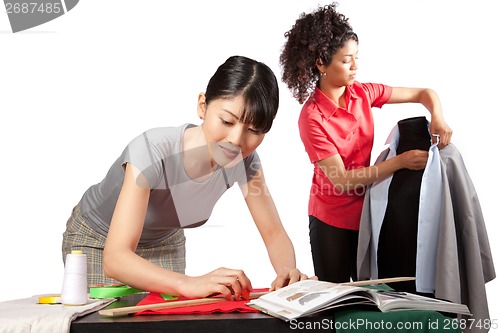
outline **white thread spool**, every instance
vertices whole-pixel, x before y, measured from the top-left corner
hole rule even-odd
[[[87,264],[86,255],[81,252],[83,251],[73,250],[71,254],[67,254],[66,258],[63,283],[61,295],[61,302],[65,305],[82,305],[86,304],[88,299],[87,288]]]

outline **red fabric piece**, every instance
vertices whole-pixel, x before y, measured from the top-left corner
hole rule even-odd
[[[260,312],[260,311],[249,306],[247,306],[248,300],[232,300],[230,301],[225,301],[216,303],[191,306],[185,306],[177,308],[158,309],[140,311],[135,313],[134,315],[161,314],[204,314],[219,313],[242,312]],[[174,302],[176,301],[165,301],[160,294],[151,292],[136,305],[144,305],[161,303]],[[254,289],[253,292],[264,292],[269,290],[266,288],[264,289]],[[178,300],[188,300],[188,298],[183,297],[179,297]]]

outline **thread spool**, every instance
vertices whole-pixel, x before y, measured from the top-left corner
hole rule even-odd
[[[87,264],[86,255],[81,252],[83,251],[74,250],[69,254],[67,254],[66,258],[63,283],[61,295],[61,302],[65,305],[82,305],[86,304],[88,299],[87,286]]]

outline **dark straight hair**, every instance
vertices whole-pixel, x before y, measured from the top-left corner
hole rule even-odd
[[[271,69],[265,64],[243,56],[231,56],[221,65],[210,79],[205,92],[207,105],[212,101],[220,98],[225,99],[233,98],[241,95],[244,100],[244,110],[240,120],[245,123],[250,124],[257,130],[266,133],[270,130],[278,109],[279,103],[279,90],[277,80]]]

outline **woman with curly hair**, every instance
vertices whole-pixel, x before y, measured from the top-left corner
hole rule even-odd
[[[393,103],[420,103],[431,113],[430,131],[440,135],[440,147],[447,146],[453,133],[444,120],[438,95],[431,89],[395,87],[376,83],[361,83],[355,80],[358,67],[358,37],[345,16],[336,11],[337,2],[319,8],[308,14],[302,13],[291,29],[285,33],[286,40],[280,59],[283,80],[299,103],[304,103],[299,119],[300,136],[314,169],[308,209],[311,250],[315,272],[319,279],[334,282],[344,282],[356,279],[356,255],[359,225],[366,186],[389,176],[400,169],[421,170],[425,168],[428,152],[424,150],[410,150],[370,167],[370,158],[374,137],[374,125],[371,108]]]

